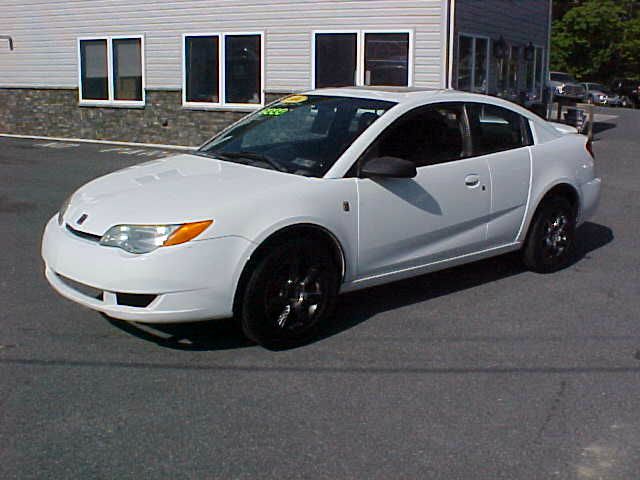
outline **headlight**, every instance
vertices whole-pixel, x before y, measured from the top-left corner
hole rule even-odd
[[[62,226],[64,222],[64,216],[66,212],[70,205],[71,196],[69,196],[63,203],[60,208],[58,214],[57,220],[59,225]]]
[[[118,247],[128,252],[137,254],[148,253],[160,247],[181,244],[191,240],[201,233],[214,222],[212,220],[198,222],[172,225],[117,225],[110,228],[101,238],[100,244],[106,246]]]

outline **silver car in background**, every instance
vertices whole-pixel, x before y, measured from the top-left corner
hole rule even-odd
[[[585,95],[584,100],[588,103],[599,105],[617,107],[622,105],[622,100],[619,95],[612,92],[602,84],[589,82],[586,82],[581,84],[585,89]]]

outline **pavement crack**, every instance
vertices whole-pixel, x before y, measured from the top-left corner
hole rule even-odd
[[[567,380],[561,380],[559,387],[553,397],[541,426],[539,428],[533,442],[536,445],[541,445],[543,438],[549,427],[555,419],[560,417],[564,409],[564,402],[567,391]]]

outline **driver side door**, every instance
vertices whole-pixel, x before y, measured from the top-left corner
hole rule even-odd
[[[466,113],[461,103],[444,103],[421,107],[405,114],[388,127],[367,150],[360,161],[360,167],[373,158],[391,156],[413,161],[418,172],[415,178],[358,178],[358,279],[382,276],[424,266],[481,250],[487,246],[487,223],[491,205],[491,181],[486,158],[471,156],[471,144]]]

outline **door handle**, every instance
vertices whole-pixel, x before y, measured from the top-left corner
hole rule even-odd
[[[465,185],[468,187],[473,188],[478,186],[480,181],[479,176],[475,174],[470,174],[465,177]]]

